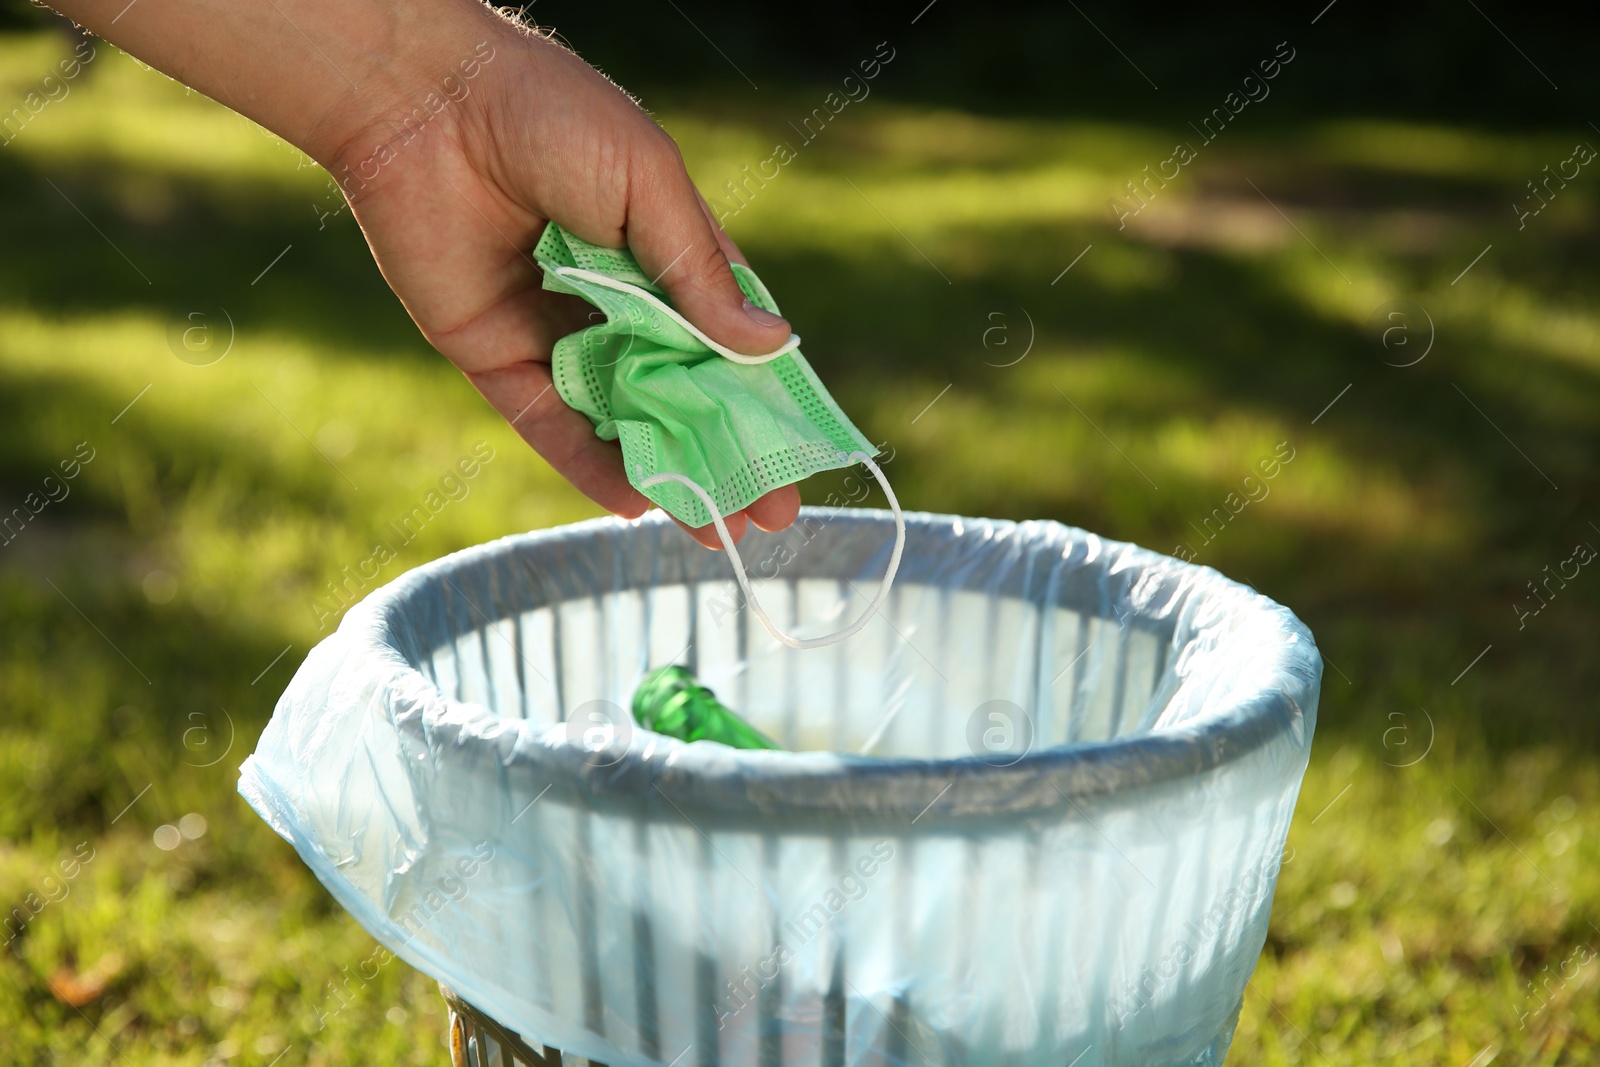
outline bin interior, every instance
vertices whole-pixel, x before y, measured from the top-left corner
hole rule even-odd
[[[1020,597],[906,582],[897,584],[879,615],[854,639],[820,650],[795,650],[777,643],[741,605],[740,589],[732,580],[673,584],[595,593],[496,618],[480,615],[454,635],[418,634],[415,647],[430,649],[415,661],[446,696],[481,703],[499,716],[603,727],[627,722],[632,693],[645,672],[668,663],[684,664],[723,701],[787,749],[923,759],[1026,750],[1134,736],[1151,729],[1177,681],[1169,672],[1172,621],[1109,618]],[[851,580],[803,578],[754,582],[755,595],[778,625],[822,631],[859,611],[874,590]]]

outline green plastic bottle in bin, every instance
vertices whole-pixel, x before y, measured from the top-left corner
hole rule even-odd
[[[716,741],[733,748],[776,750],[780,747],[717,700],[710,690],[698,684],[692,674],[682,666],[670,665],[654,670],[644,678],[635,692],[632,707],[634,718],[644,728],[688,742],[700,740]]]

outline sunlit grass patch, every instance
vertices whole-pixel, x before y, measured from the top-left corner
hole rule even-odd
[[[759,105],[675,104],[662,113],[707,192],[806,340],[805,352],[867,435],[895,450],[887,472],[907,507],[1012,518],[1053,518],[1215,566],[1281,600],[1309,622],[1328,658],[1320,725],[1263,958],[1246,999],[1232,1063],[1440,1063],[1591,1063],[1600,1037],[1600,960],[1577,967],[1573,953],[1600,942],[1600,795],[1592,718],[1600,577],[1587,570],[1523,631],[1511,606],[1589,532],[1600,402],[1590,172],[1521,231],[1505,200],[1554,158],[1563,138],[1361,118],[1227,133],[1122,228],[1107,201],[1170,148],[1174,133],[1151,123],[994,118],[874,96],[847,109],[773,177],[726,198],[815,100],[765,85]],[[168,1064],[442,1062],[443,1009],[428,980],[397,961],[352,982],[374,945],[233,792],[235,771],[296,666],[352,597],[457,547],[598,512],[545,466],[416,334],[379,280],[347,215],[318,229],[327,176],[251,125],[104,46],[93,64],[1,150],[0,499],[10,505],[86,441],[95,451],[64,497],[0,549],[0,909],[26,900],[81,842],[96,856],[0,955],[0,1044],[24,1058]],[[62,37],[0,37],[0,103],[21,98],[67,51]],[[1375,314],[1402,298],[1424,310],[1386,343]],[[441,480],[482,443],[495,454],[459,492]],[[164,850],[154,835],[195,812],[208,832]],[[202,328],[218,349],[184,350],[182,331]],[[381,541],[394,558],[354,581]]]

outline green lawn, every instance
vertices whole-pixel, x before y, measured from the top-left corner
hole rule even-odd
[[[1218,567],[1298,611],[1329,658],[1319,730],[1263,956],[1247,995],[1231,1064],[1591,1064],[1600,1054],[1600,668],[1600,574],[1590,567],[1530,594],[1585,542],[1600,547],[1600,314],[1599,177],[1586,169],[1521,230],[1510,204],[1594,131],[1533,135],[1350,119],[1276,129],[1266,111],[1228,129],[1119,230],[1106,201],[1186,134],[1129,122],[1001,119],[909,107],[880,94],[849,107],[728,222],[806,341],[806,354],[871,438],[893,445],[896,492],[914,509],[1063,521]],[[331,218],[327,176],[255,127],[103,46],[91,66],[0,151],[0,504],[53,499],[0,550],[0,904],[29,916],[0,957],[0,1045],[19,1063],[257,1064],[444,1063],[444,1012],[431,983],[399,961],[349,982],[375,946],[233,791],[237,768],[327,617],[328,587],[483,441],[495,458],[380,574],[382,581],[455,548],[596,513],[538,461],[419,337],[379,277],[347,212]],[[762,91],[762,108],[674,100],[659,111],[710,196],[766,158],[822,93]],[[0,109],[22,100],[67,50],[59,36],[0,36]],[[1260,494],[1243,480],[1273,455],[1293,454]],[[806,487],[818,502],[838,479]]]

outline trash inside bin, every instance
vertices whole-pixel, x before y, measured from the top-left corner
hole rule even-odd
[[[878,616],[852,640],[817,651],[781,646],[744,610],[725,563],[657,513],[636,521],[605,520],[503,539],[417,568],[361,602],[301,666],[243,771],[240,790],[369,932],[508,1035],[616,1067],[916,1064],[1219,1065],[1264,939],[1278,867],[1313,733],[1322,664],[1309,632],[1288,610],[1212,571],[1052,523],[909,515],[901,573]],[[741,545],[761,605],[792,632],[824,631],[861,610],[884,570],[894,524],[887,513],[806,508],[791,531],[748,534]],[[626,708],[641,677],[678,662],[784,751],[684,742],[635,727]]]

